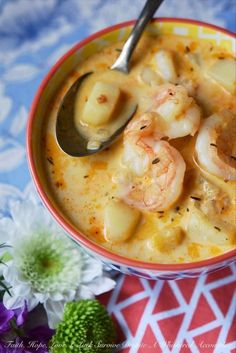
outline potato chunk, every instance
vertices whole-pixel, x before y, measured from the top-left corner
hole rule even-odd
[[[172,53],[166,50],[159,50],[156,55],[156,57],[157,67],[159,72],[163,78],[165,80],[169,82],[175,83],[177,76]]]
[[[229,58],[227,59],[217,60],[207,71],[207,75],[209,76],[218,83],[231,93],[234,93],[236,89],[236,63],[234,59]]]
[[[105,208],[104,221],[105,236],[106,240],[112,243],[118,243],[123,242],[129,239],[132,235],[140,219],[140,212],[136,210],[131,208],[125,204],[120,201],[110,201]]]
[[[105,124],[112,118],[120,97],[120,89],[116,86],[112,84],[103,82],[97,82],[94,86],[89,96],[87,101],[84,106],[82,117],[83,122],[89,125],[97,126]]]
[[[193,241],[200,244],[211,245],[209,244],[219,245],[236,244],[236,231],[234,227],[229,224],[220,222],[216,219],[214,221],[209,219],[202,211],[193,206],[189,214],[188,225],[187,229],[188,235],[191,239]]]
[[[151,86],[159,85],[159,84],[163,83],[163,81],[159,75],[153,70],[150,67],[146,66],[141,70],[139,77],[140,80],[143,84],[143,82]]]
[[[178,226],[176,227],[166,227],[161,230],[157,232],[159,233],[152,237],[151,242],[151,247],[157,249],[161,252],[170,252],[170,251],[175,249],[177,246],[181,244],[185,236],[185,234],[182,228]]]

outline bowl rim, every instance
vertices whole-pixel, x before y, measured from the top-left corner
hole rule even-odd
[[[29,113],[26,132],[26,152],[30,173],[41,199],[53,217],[68,234],[72,239],[91,251],[114,263],[121,265],[140,269],[167,272],[171,271],[171,272],[191,270],[198,270],[210,266],[219,265],[223,262],[230,260],[232,261],[236,256],[236,249],[231,250],[223,254],[207,259],[195,262],[171,264],[164,264],[141,261],[116,254],[89,239],[78,230],[75,229],[67,220],[62,217],[53,205],[46,193],[38,175],[36,165],[34,161],[32,145],[32,135],[34,119],[40,100],[40,98],[44,90],[51,78],[65,60],[79,49],[83,47],[91,41],[103,35],[115,30],[135,24],[135,20],[131,20],[107,27],[92,34],[76,44],[63,55],[60,58],[51,68],[43,79],[35,94]],[[232,32],[212,24],[194,20],[182,18],[175,18],[162,17],[152,19],[152,22],[174,22],[186,24],[191,24],[208,28],[226,34],[235,39],[236,35]]]

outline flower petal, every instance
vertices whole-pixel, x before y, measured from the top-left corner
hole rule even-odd
[[[74,290],[69,290],[63,293],[59,293],[59,292],[51,294],[50,295],[50,299],[54,301],[62,301],[60,300],[72,301],[74,299],[76,291]]]
[[[15,226],[13,222],[10,218],[3,218],[1,219],[0,220],[0,225],[1,233],[0,231],[1,237],[0,244],[4,243],[9,244],[10,242],[11,236],[14,234]],[[2,248],[1,251],[3,250],[5,253],[6,249],[4,248]]]
[[[4,306],[8,309],[14,309],[21,308],[24,304],[24,298],[19,296],[11,296],[6,292],[5,291],[3,298],[3,302]]]
[[[11,284],[13,284],[13,283],[17,277],[17,270],[14,265],[13,260],[11,260],[7,262],[6,266],[3,267],[3,271],[2,271],[5,281]]]
[[[28,315],[28,312],[26,302],[23,307],[18,309],[15,309],[14,311],[16,318],[16,324],[19,326],[23,325],[23,324],[25,321]]]
[[[14,311],[10,310],[8,310],[1,302],[0,305],[0,337],[1,335],[1,334],[9,329],[9,324],[8,324],[10,320],[14,317]]]
[[[47,229],[51,229],[53,223],[54,226],[54,223],[49,213],[46,209],[41,206],[43,205],[37,205],[39,206],[35,206],[33,214],[34,223],[35,224],[31,225],[31,229],[35,229],[35,230],[39,229],[43,229],[43,230]]]
[[[78,288],[77,294],[75,299],[79,300],[80,299],[92,299],[94,298],[94,294],[90,288],[89,288],[85,285],[80,285],[79,290]]]
[[[13,261],[8,261],[6,265],[3,269],[3,276],[8,286],[11,286],[11,292],[12,296],[22,296],[27,297],[30,293],[30,284],[21,279],[21,275],[15,265]]]
[[[98,277],[91,282],[91,283],[85,285],[95,294],[93,295],[99,295],[108,291],[109,291],[115,287],[116,283],[115,281],[107,277]]]
[[[63,301],[53,302],[53,301],[49,299],[44,303],[44,307],[46,311],[48,319],[48,322],[49,328],[53,329],[56,328],[57,324],[62,320],[64,309],[65,302]]]
[[[81,275],[82,281],[83,283],[87,283],[91,281],[96,277],[101,276],[103,272],[102,267],[102,263],[86,255],[84,257],[84,265],[82,269],[82,277]]]
[[[10,212],[12,216],[14,222],[16,226],[20,229],[25,229],[25,227],[27,227],[29,223],[32,219],[32,206],[31,202],[26,202],[28,201],[23,202],[15,201],[10,203]],[[16,232],[15,236],[17,237],[19,236],[19,232]]]
[[[54,293],[50,295],[50,299],[54,301],[60,301],[64,299],[64,295],[62,293],[56,292],[58,293]]]
[[[69,301],[73,301],[75,298],[76,294],[76,290],[72,289],[74,290],[68,290],[68,291],[63,293],[63,297],[64,301],[68,302]],[[52,295],[50,295],[50,297],[52,300],[56,300],[54,299],[56,296],[56,294]]]
[[[34,297],[38,300],[39,303],[42,303],[48,299],[49,295],[48,293],[34,293]]]
[[[39,303],[39,300],[31,294],[26,300],[27,300],[27,305],[28,311],[32,311]]]

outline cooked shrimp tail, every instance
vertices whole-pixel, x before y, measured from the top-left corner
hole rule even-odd
[[[156,114],[146,113],[140,120],[131,122],[126,129],[124,136],[124,149],[123,162],[124,170],[123,177],[120,181],[121,197],[128,204],[139,209],[149,211],[161,211],[170,208],[178,198],[182,191],[183,181],[186,167],[183,158],[179,152],[166,141],[161,139],[165,136],[156,129]]]
[[[226,110],[219,113],[214,114],[204,121],[199,131],[195,147],[198,160],[201,166],[210,173],[215,175],[224,180],[236,180],[236,116],[232,113]]]

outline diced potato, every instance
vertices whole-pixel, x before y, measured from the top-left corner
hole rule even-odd
[[[219,224],[216,218],[215,224],[199,209],[195,207],[192,207],[189,213],[189,216],[187,229],[188,235],[191,239],[193,241],[200,244],[211,245],[209,244],[220,245],[224,245],[236,243],[236,230],[229,225],[223,223]]]
[[[176,227],[167,227],[159,231],[156,235],[152,237],[151,242],[151,247],[157,249],[161,252],[168,252],[174,249],[179,245],[181,244],[185,236],[185,234],[182,228],[178,226]]]
[[[110,201],[105,208],[104,220],[105,236],[106,240],[112,243],[118,243],[123,242],[129,239],[132,235],[140,219],[140,212],[136,210],[131,208],[122,202],[120,201]]]
[[[166,50],[159,50],[156,55],[156,57],[157,67],[159,72],[163,78],[165,80],[169,82],[175,83],[177,76],[173,58],[172,53]]]
[[[89,96],[87,101],[84,106],[82,117],[82,121],[89,125],[98,126],[107,123],[112,118],[120,97],[120,89],[116,86],[112,84],[108,83],[101,82],[97,82],[94,86]]]
[[[162,83],[163,83],[163,81],[159,75],[153,70],[150,67],[146,66],[145,66],[140,73],[140,77],[139,75],[140,81],[152,86],[158,85]]]
[[[208,76],[209,76],[231,93],[234,93],[236,89],[236,62],[235,60],[230,58],[225,58],[227,59],[217,60],[206,72]]]

